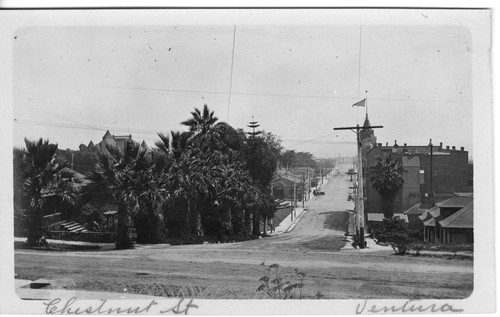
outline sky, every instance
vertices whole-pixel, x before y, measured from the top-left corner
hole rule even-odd
[[[158,133],[187,129],[179,123],[190,117],[190,112],[207,104],[221,121],[226,121],[234,127],[249,130],[246,126],[252,119],[259,122],[261,128],[280,137],[284,148],[310,152],[319,157],[352,156],[356,154],[355,134],[349,131],[333,131],[334,127],[354,126],[363,123],[366,109],[351,106],[367,96],[369,117],[372,125],[383,125],[375,131],[379,143],[419,145],[427,145],[432,137],[433,143],[465,148],[472,157],[472,40],[468,29],[460,26],[438,25],[347,25],[341,26],[315,25],[189,25],[131,26],[58,26],[26,27],[18,29],[13,33],[14,115],[14,146],[23,146],[25,138],[46,138],[64,148],[78,149],[79,144],[98,143],[108,128],[115,135],[132,134],[133,139],[153,145]]]

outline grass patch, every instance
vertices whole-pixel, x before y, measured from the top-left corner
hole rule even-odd
[[[325,219],[323,224],[323,228],[326,229],[347,232],[348,230],[349,213],[344,211],[331,211],[327,212],[320,213],[322,214],[326,214]]]
[[[348,241],[344,236],[330,236],[326,237],[320,238],[299,243],[300,247],[308,248],[308,249],[320,251],[332,251],[337,252],[341,250]]]

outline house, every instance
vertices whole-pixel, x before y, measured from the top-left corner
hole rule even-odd
[[[383,214],[379,213],[371,213],[367,215],[367,221],[369,228],[372,228],[378,224],[380,224],[383,222],[384,216]],[[393,217],[394,217],[404,220],[407,225],[409,223],[408,218],[405,214],[399,213],[398,214],[394,214]]]
[[[439,225],[442,231],[441,234],[442,242],[447,243],[474,243],[473,230],[473,200],[465,206],[447,218],[439,222]]]
[[[448,199],[438,203],[420,216],[424,229],[424,241],[432,243],[436,242],[447,243],[473,243],[473,197],[469,195],[462,195],[458,194]]]
[[[297,176],[290,173],[285,170],[281,170],[276,172],[271,183],[272,194],[275,199],[282,200],[294,200],[294,189],[295,191],[295,199],[300,200],[299,194],[302,188],[302,178]]]
[[[433,206],[433,207],[429,209],[420,216],[419,217],[419,218],[422,222],[424,230],[424,241],[426,242],[433,243],[437,241],[435,241],[436,231],[436,223],[434,218],[439,216],[440,212],[440,211],[438,206]]]
[[[426,209],[422,208],[423,207],[421,203],[419,202],[414,205],[408,209],[403,213],[407,217],[408,221],[408,228],[411,229],[417,230],[418,229],[423,229],[422,226],[422,222],[420,218],[423,214],[427,212]]]

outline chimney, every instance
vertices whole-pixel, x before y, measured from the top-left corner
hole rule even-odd
[[[394,145],[394,147],[398,147],[397,140],[393,141],[395,142]]]
[[[460,150],[463,151],[464,151],[464,147],[460,147]]]
[[[449,150],[451,148],[448,146],[446,146],[446,150]]]
[[[388,142],[386,142],[386,147],[388,147]]]
[[[382,147],[382,143],[378,143],[377,145],[378,147]]]
[[[452,150],[456,150],[456,147],[454,146],[452,146]]]
[[[407,145],[407,143],[404,143],[404,147],[408,146]]]
[[[439,149],[442,150],[443,144],[444,143],[440,142]]]

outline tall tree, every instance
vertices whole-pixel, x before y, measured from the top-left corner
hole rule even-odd
[[[207,104],[205,104],[202,111],[197,108],[191,113],[192,117],[180,123],[187,126],[190,132],[194,132],[196,134],[206,135],[213,127],[218,120],[218,118],[214,116],[214,111],[210,111]]]
[[[273,174],[276,169],[282,148],[278,139],[270,133],[264,133],[260,136],[253,136],[247,139],[247,143],[244,150],[246,161],[246,168],[254,182],[261,192],[263,198],[270,194],[270,184],[272,180]],[[253,204],[253,220],[252,231],[253,235],[260,235],[260,230],[259,225],[261,216],[266,215],[266,206],[263,204],[264,198],[262,204]]]
[[[61,158],[56,155],[57,148],[57,144],[52,144],[48,141],[41,138],[37,141],[31,141],[25,138],[25,143],[26,147],[23,151],[23,158],[25,171],[24,176],[23,196],[27,201],[27,220],[28,234],[27,243],[32,246],[40,244],[43,233],[43,222],[44,208],[49,199],[56,199],[60,201],[72,203],[75,201],[75,197],[71,180],[74,175],[73,171],[69,169],[69,165],[67,161]]]
[[[384,217],[388,219],[392,219],[394,212],[394,203],[396,195],[403,186],[404,180],[402,175],[403,169],[397,161],[392,159],[390,155],[387,155],[383,158],[379,156],[373,165],[369,167],[369,172],[371,176],[372,186],[381,195],[383,204],[382,209],[383,209]]]
[[[141,202],[146,196],[149,200],[159,195],[154,185],[152,185],[153,180],[152,171],[148,162],[147,153],[137,144],[128,142],[122,151],[116,147],[107,146],[106,150],[97,153],[97,163],[95,171],[89,173],[88,178],[90,182],[88,186],[91,191],[105,197],[111,197],[118,206],[117,221],[118,219],[116,249],[126,249],[133,248],[134,244],[132,238],[132,216],[139,212],[141,206]]]

